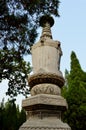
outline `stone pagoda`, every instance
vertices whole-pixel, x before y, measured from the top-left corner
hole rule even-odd
[[[54,41],[52,38],[51,27],[53,26],[54,22],[53,18],[49,16],[42,16],[40,20],[40,26],[42,26],[42,34],[39,41],[35,44],[33,45],[31,49],[32,57],[33,70],[33,74],[28,77],[28,81],[31,92],[31,96],[26,99],[22,101],[22,107],[26,110],[27,116],[27,121],[21,126],[19,130],[71,130],[71,129],[67,124],[62,122],[61,118],[63,113],[67,108],[67,103],[65,99],[61,96],[61,87],[63,87],[64,83],[64,79],[62,74],[60,70],[60,61],[62,54],[61,46],[59,41]]]

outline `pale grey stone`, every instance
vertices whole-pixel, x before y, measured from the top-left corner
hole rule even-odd
[[[42,18],[46,20],[45,26],[43,26],[42,34],[40,38],[39,42],[38,42],[32,46],[31,52],[32,54],[33,74],[28,76],[28,82],[30,86],[31,92],[31,96],[26,99],[22,101],[22,107],[26,110],[27,116],[27,121],[21,126],[19,130],[71,130],[71,129],[67,123],[63,123],[61,120],[62,113],[68,108],[66,100],[61,96],[61,92],[60,88],[64,85],[64,79],[62,74],[60,70],[60,62],[62,54],[61,46],[59,41],[55,41],[52,39],[52,35],[49,20],[53,21],[51,17],[47,18],[47,21],[44,17]],[[45,24],[40,23],[43,25]]]
[[[45,83],[46,84],[39,84],[34,86],[31,90],[31,95],[34,96],[32,95],[42,94],[46,94],[57,95],[61,95],[61,90],[57,85]]]
[[[32,96],[22,101],[22,106],[23,108],[28,106],[28,107],[33,105],[40,104],[51,105],[60,106],[67,107],[67,103],[65,99],[61,96],[46,94],[37,94],[39,95]]]

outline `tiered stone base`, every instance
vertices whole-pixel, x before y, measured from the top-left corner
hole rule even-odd
[[[54,117],[48,118],[49,117],[41,119],[40,119],[36,117],[36,118],[29,119],[21,126],[19,130],[71,130],[71,129],[67,124],[62,122],[61,120]]]
[[[38,108],[41,109],[38,107],[42,106],[43,109],[43,106],[52,106],[52,109],[54,107],[58,107],[56,108],[60,109],[61,112],[62,109],[66,110],[67,108],[67,103],[65,99],[61,96],[46,94],[37,94],[39,95],[32,96],[22,101],[22,105],[25,110],[30,111],[34,110],[38,110]]]
[[[62,97],[60,95],[56,96],[58,95],[42,94],[37,94],[39,95],[32,96],[28,98],[22,102],[23,107],[27,112],[27,121],[21,126],[19,130],[71,130],[70,128],[67,124],[62,122],[61,120],[61,116],[62,112],[60,111],[65,111],[65,110],[67,106],[66,100]]]

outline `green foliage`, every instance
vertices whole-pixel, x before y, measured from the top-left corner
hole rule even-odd
[[[36,12],[37,15],[44,14],[44,15],[47,14],[49,15],[52,14],[56,16],[59,16],[58,9],[59,4],[59,0],[21,0],[21,2],[24,6],[24,9],[27,9],[30,15],[34,15]]]
[[[26,54],[30,54],[30,48],[34,43],[36,39],[37,35],[38,37],[37,29],[39,26],[39,20],[42,15],[50,15],[59,16],[58,9],[59,5],[59,1],[57,0],[10,0],[0,0],[0,82],[4,79],[8,79],[9,81],[9,86],[7,94],[12,97],[16,96],[20,93],[21,93],[26,96],[29,91],[27,87],[26,86],[26,78],[28,73],[30,73],[31,69],[30,64],[24,61],[24,57]]]
[[[18,106],[17,108],[13,100],[11,101],[7,101],[9,102],[4,103],[4,101],[1,102],[0,107],[0,130],[18,130],[19,128],[22,124],[22,123],[26,121],[26,115],[24,110],[23,109],[20,111]]]
[[[71,126],[72,130],[84,130],[86,127],[86,121],[85,123],[86,117],[86,73],[82,70],[78,60],[74,52],[72,52],[71,55],[71,69],[69,75],[68,73],[67,79],[66,92],[65,89],[63,89],[64,93],[63,91],[63,95],[66,99],[68,104],[68,109],[66,113],[64,115],[64,120]]]
[[[21,55],[25,54],[30,53],[30,47],[34,42],[37,36],[37,28],[39,24],[39,20],[42,15],[52,15],[59,16],[58,11],[59,1],[57,0],[38,0],[11,0],[13,1],[7,0],[0,0],[0,7],[1,5],[0,12],[0,35],[2,44],[1,44],[0,48],[3,49],[1,48],[5,49],[5,48],[9,50],[13,48],[19,52],[20,52],[20,56]]]
[[[5,94],[10,95],[11,98],[15,98],[18,94],[22,93],[24,96],[28,96],[26,95],[29,94],[29,90],[26,79],[27,79],[27,76],[31,71],[30,63],[28,61],[28,63],[24,61],[24,59],[22,57],[18,58],[16,58],[18,54],[17,50],[15,53],[13,49],[9,51],[7,50],[0,51],[0,62],[1,60],[0,64],[1,68],[0,66],[0,80],[2,81],[3,79],[7,79],[9,80],[8,85],[9,85],[8,92]],[[5,61],[5,65],[4,63]]]

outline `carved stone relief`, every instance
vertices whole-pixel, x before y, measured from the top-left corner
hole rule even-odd
[[[61,90],[60,89],[57,85],[51,84],[38,84],[40,85],[35,85],[31,90],[31,95],[34,96],[32,95],[42,94],[46,94],[59,95],[61,94]]]

